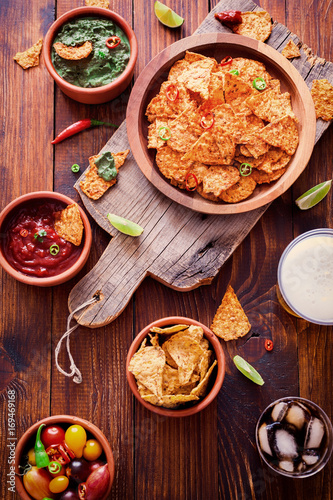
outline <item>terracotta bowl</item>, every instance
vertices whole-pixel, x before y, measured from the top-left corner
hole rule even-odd
[[[100,443],[103,449],[103,454],[108,465],[110,476],[110,483],[106,494],[99,500],[106,500],[111,490],[112,484],[114,479],[115,469],[113,454],[110,445],[105,436],[98,427],[88,421],[78,417],[67,415],[57,415],[53,416],[47,417],[37,422],[26,431],[17,443],[15,454],[15,464],[16,472],[21,472],[18,467],[22,461],[23,456],[27,453],[28,450],[34,446],[35,439],[38,428],[43,423],[46,425],[58,424],[65,429],[71,425],[78,424],[85,428],[89,439],[89,437],[97,439]],[[30,496],[25,489],[23,484],[22,477],[17,475],[16,478],[16,490],[22,500],[33,500],[33,497]]]
[[[315,141],[316,121],[314,106],[308,87],[297,70],[287,59],[274,49],[266,44],[241,35],[218,33],[208,33],[188,37],[176,42],[168,47],[159,54],[146,66],[137,79],[133,88],[127,108],[127,131],[131,149],[141,171],[153,185],[168,197],[182,205],[198,212],[210,214],[226,214],[247,212],[265,205],[271,202],[287,190],[304,170],[311,156]],[[157,166],[155,159],[156,150],[147,148],[148,121],[145,112],[148,104],[154,96],[158,94],[162,82],[166,80],[170,69],[173,64],[184,57],[186,51],[196,52],[220,61],[227,56],[253,59],[265,64],[267,71],[281,82],[281,92],[290,92],[292,106],[298,121],[299,145],[289,164],[285,173],[276,181],[269,184],[258,184],[251,196],[243,201],[236,203],[217,203],[204,198],[195,192],[189,192],[174,186],[162,175]]]
[[[84,225],[83,246],[79,257],[71,267],[60,274],[48,277],[40,277],[28,276],[15,269],[6,259],[2,246],[0,245],[0,264],[6,272],[19,281],[26,284],[44,287],[52,286],[61,284],[71,279],[82,269],[86,262],[90,252],[92,241],[92,234],[90,224],[87,216],[81,207],[79,207],[82,220]],[[60,193],[48,191],[39,191],[26,194],[19,197],[14,200],[7,205],[0,214],[0,235],[6,223],[7,217],[9,217],[23,204],[32,200],[38,200],[42,199],[57,200],[68,205],[74,203],[74,200]]]
[[[45,37],[43,51],[44,60],[48,71],[64,94],[79,102],[87,104],[98,104],[107,102],[115,98],[123,92],[129,84],[133,75],[138,52],[137,40],[133,30],[124,18],[112,11],[103,8],[86,6],[74,9],[67,12],[58,18],[50,27]],[[93,88],[83,88],[70,84],[58,75],[54,68],[51,58],[51,52],[53,41],[63,24],[77,17],[84,17],[86,16],[96,16],[110,19],[118,25],[126,35],[130,44],[131,55],[127,66],[122,74],[114,81],[104,86]]]
[[[136,337],[131,345],[127,355],[126,368],[127,379],[130,387],[134,395],[139,402],[148,409],[153,412],[160,415],[170,417],[184,417],[193,415],[199,412],[208,406],[215,398],[218,394],[222,386],[225,374],[225,356],[221,344],[217,338],[208,327],[197,321],[183,317],[174,316],[160,319],[153,322],[144,328]],[[206,396],[197,403],[185,408],[177,409],[169,409],[156,406],[149,403],[142,399],[138,390],[136,381],[134,376],[128,369],[130,361],[139,348],[144,338],[147,337],[149,332],[152,327],[163,327],[175,324],[184,324],[200,326],[204,332],[204,337],[208,340],[217,360],[217,374],[212,373],[212,385]]]

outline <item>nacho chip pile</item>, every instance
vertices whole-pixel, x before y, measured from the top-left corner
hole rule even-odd
[[[154,327],[150,330],[149,337],[150,345],[147,345],[148,338],[144,339],[139,349],[132,358],[129,364],[129,371],[135,376],[140,396],[146,401],[154,405],[169,408],[176,408],[183,404],[197,401],[205,396],[207,392],[211,375],[217,362],[211,349],[208,340],[203,337],[203,328],[193,325],[174,325],[170,327],[160,328]]]
[[[297,120],[292,110],[290,93],[280,91],[280,81],[271,77],[262,63],[244,58],[225,58],[220,64],[213,58],[186,51],[184,58],[176,62],[171,68],[167,80],[163,82],[158,93],[147,106],[146,115],[150,123],[148,130],[148,148],[156,150],[156,163],[162,174],[180,189],[195,190],[203,197],[216,202],[237,203],[251,196],[257,184],[268,183],[278,179],[284,172],[298,145],[298,135]],[[245,174],[242,163],[247,165]]]

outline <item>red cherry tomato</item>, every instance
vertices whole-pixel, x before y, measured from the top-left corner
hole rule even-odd
[[[43,428],[41,434],[41,440],[44,445],[45,448],[49,448],[47,447],[58,444],[64,441],[65,437],[65,432],[63,428],[57,425],[50,425]]]

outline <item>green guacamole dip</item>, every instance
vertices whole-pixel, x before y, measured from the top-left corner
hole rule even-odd
[[[121,29],[111,20],[105,18],[87,17],[81,17],[69,22],[65,23],[55,38],[53,43],[60,42],[67,46],[78,46],[87,41],[93,42],[93,49],[90,55],[86,58],[77,61],[62,59],[52,47],[52,61],[55,69],[60,76],[68,82],[79,87],[90,88],[103,86],[115,80],[125,69],[128,63],[130,56],[130,47],[129,40]],[[112,49],[107,48],[105,43],[107,39],[114,35],[121,38],[121,43],[116,47]]]

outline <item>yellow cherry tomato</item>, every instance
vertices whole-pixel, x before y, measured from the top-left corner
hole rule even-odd
[[[83,453],[83,449],[87,441],[87,437],[85,429],[80,425],[72,425],[66,430],[65,437],[65,441],[69,447],[73,452],[77,458],[81,458]]]
[[[28,458],[28,462],[33,466],[37,465],[36,464],[35,453],[34,448],[31,448],[28,452],[27,454]]]
[[[67,476],[58,476],[51,480],[49,484],[49,488],[52,493],[60,493],[64,491],[65,491],[69,484],[69,480]]]
[[[86,444],[83,450],[83,456],[86,460],[93,461],[98,459],[102,453],[103,449],[100,443],[95,439],[89,439],[86,443]]]

